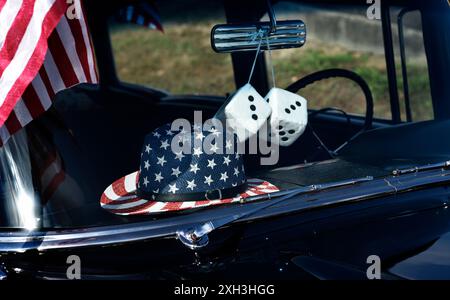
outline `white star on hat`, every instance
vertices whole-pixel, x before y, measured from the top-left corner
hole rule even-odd
[[[195,134],[195,139],[202,140],[205,136],[204,137],[203,132],[198,132],[196,133]]]
[[[182,160],[185,156],[183,153],[183,151],[179,151],[181,152],[175,153],[176,157],[174,158],[177,159],[181,162]]]
[[[213,184],[214,180],[212,178],[211,174],[210,176],[205,176],[205,180],[204,183],[210,185],[211,185],[212,182]]]
[[[168,140],[164,140],[166,141],[162,141],[161,144],[160,148],[164,148],[164,150],[168,150],[167,149],[170,145],[168,142]]]
[[[234,175],[237,176],[240,174],[239,168],[237,167],[235,168],[234,169]]]
[[[158,160],[157,164],[161,165],[163,168],[164,164],[168,161],[166,161],[164,156],[160,157],[157,157],[157,161]]]
[[[147,146],[146,144],[146,149],[145,151],[148,155],[152,149],[149,143]]]
[[[227,164],[225,165],[229,166],[229,164],[231,161],[229,157],[230,156],[226,156],[225,158],[224,156],[224,160],[223,164]]]
[[[147,170],[150,168],[150,164],[148,160],[143,163],[145,164],[144,168]]]
[[[149,184],[148,178],[146,177],[145,176],[143,184],[146,186]]]
[[[161,171],[160,173],[156,174],[158,173],[155,173],[155,181],[158,181],[160,183],[164,178],[162,175]]]
[[[171,130],[166,130],[166,135],[171,136],[175,135],[174,134]]]
[[[193,191],[195,187],[197,187],[196,183],[195,185],[195,180],[191,180],[193,181],[187,181],[188,185],[187,184],[187,188],[192,190]]]
[[[176,185],[177,184],[171,185],[169,183],[169,193],[173,193],[174,194],[179,190]]]
[[[214,167],[218,164],[216,164],[214,159],[210,160],[208,160],[208,166],[206,166],[212,169],[214,169]]]
[[[210,151],[213,153],[217,153],[217,152],[219,149],[217,145],[216,144],[212,144],[214,145],[211,145]]]
[[[199,148],[194,148],[194,154],[192,155],[200,157],[203,153],[201,149],[201,147],[197,147]]]
[[[233,144],[231,140],[227,140],[226,143],[226,149],[229,150],[232,148]]]
[[[191,167],[190,172],[193,172],[195,175],[200,169],[199,167],[198,169],[198,164],[191,164],[190,167],[190,169]]]
[[[178,166],[176,169],[172,168],[172,174],[170,175],[176,176],[178,178],[181,173],[182,173],[179,168]]]
[[[219,180],[223,180],[225,183],[229,177],[228,176],[226,171],[225,173],[221,173],[221,179]]]
[[[153,136],[159,138],[162,136],[156,131],[154,133],[153,131]]]

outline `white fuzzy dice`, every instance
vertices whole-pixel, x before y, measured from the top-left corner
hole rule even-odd
[[[252,137],[255,136],[271,115],[272,111],[270,106],[263,98],[250,84],[246,84],[236,92],[225,108],[225,114],[228,123],[238,138],[241,143]]]
[[[272,110],[272,114],[270,119],[270,123],[272,139],[276,141],[280,146],[284,146],[286,147],[292,145],[305,131],[308,121],[307,101],[302,97],[298,95],[279,88],[272,88],[265,98]]]

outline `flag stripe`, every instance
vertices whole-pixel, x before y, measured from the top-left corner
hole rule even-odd
[[[23,98],[21,98],[17,103],[14,109],[15,114],[18,120],[22,127],[29,123],[33,118],[30,113],[27,107],[24,102]]]
[[[6,2],[6,0],[0,0],[0,14]]]
[[[0,26],[0,48],[2,48],[5,41],[5,39],[13,23],[15,22],[17,14],[18,14],[22,5],[22,0],[16,0],[12,1],[6,1],[6,3],[4,3],[3,7],[0,13],[0,24],[2,24],[2,26]]]
[[[133,173],[125,177],[124,184],[124,188],[127,193],[130,193],[135,191],[137,186],[136,186],[138,178],[138,172]]]
[[[72,33],[69,25],[66,18],[62,18],[61,22],[59,24],[56,29],[59,37],[62,43],[64,49],[72,67],[77,78],[77,82],[86,82],[86,77],[77,51],[75,39],[74,35]]]
[[[51,184],[56,174],[62,173],[61,164],[55,157],[55,159],[43,172],[40,178],[42,187],[44,190],[48,188]]]
[[[49,77],[47,73],[45,68],[43,66],[39,72],[40,78],[41,76],[42,81],[45,86],[47,92],[52,102],[55,96],[55,92],[51,84],[50,78]]]
[[[258,195],[275,192],[280,189],[268,182],[258,179],[250,179],[254,187],[237,197],[231,199],[215,200],[211,201],[207,200],[199,201],[175,202],[161,202],[144,200],[136,195],[136,183],[132,184],[138,176],[138,171],[119,179],[107,188],[101,197],[100,201],[101,207],[112,213],[120,215],[135,215],[187,210],[190,209],[234,203],[239,203],[241,199],[246,198],[252,195]]]
[[[13,59],[24,36],[33,15],[34,0],[24,0],[23,4],[20,9],[11,27],[15,29],[8,31],[3,44],[0,50],[0,77],[6,68],[10,63]]]
[[[15,104],[22,95],[29,83],[33,80],[39,69],[45,56],[47,48],[47,39],[58,22],[64,12],[64,7],[57,4],[61,2],[37,0],[35,4],[35,12],[28,28],[13,60],[2,75],[0,79],[0,105],[2,109],[0,112],[0,126],[4,123]],[[39,27],[36,22],[44,23],[48,26]],[[30,30],[31,25],[35,26]],[[40,28],[36,29],[34,27],[38,27]]]
[[[79,21],[81,28],[82,33],[84,42],[86,46],[88,63],[90,71],[90,76],[92,80],[93,83],[98,83],[98,75],[95,62],[93,49],[94,49],[91,37],[90,36],[87,24],[85,17],[86,14],[84,10],[84,7],[82,5],[82,12],[84,12],[80,15],[80,19]]]
[[[39,98],[33,86],[31,86],[27,89],[26,89],[23,95],[23,99],[33,118],[34,119],[38,117],[39,115],[45,111],[43,106],[42,105],[39,100]]]
[[[44,204],[50,199],[59,187],[64,181],[66,176],[65,173],[66,172],[60,172],[54,176],[51,182],[49,183],[48,187],[44,189],[43,194]]]
[[[50,51],[48,51],[52,54],[55,64],[55,65],[64,82],[64,85],[67,87],[74,85],[78,82],[77,76],[74,69],[67,66],[71,66],[71,62],[65,51],[63,51],[64,47],[63,43],[60,38],[58,34],[55,34],[50,37],[49,41]]]
[[[130,212],[136,210],[142,209],[143,205],[147,205],[149,201],[141,199],[140,198],[137,202],[120,204],[112,206],[106,205],[104,206],[109,207],[115,210],[119,210],[127,212]]]
[[[43,152],[45,152],[45,157],[39,159],[39,163],[41,163],[41,164],[38,171],[38,176],[41,178],[43,178],[43,174],[44,174],[47,168],[50,168],[54,161],[57,160],[57,156],[56,153],[50,150],[49,152],[48,150]],[[41,148],[45,148],[43,147],[41,146]]]
[[[5,124],[8,128],[10,132],[14,132],[14,133],[20,130],[22,127],[14,111],[12,111],[10,115]]]
[[[7,141],[10,137],[10,134],[7,128],[7,126],[4,126],[0,127],[0,145],[3,145],[3,141]]]
[[[89,52],[87,48],[88,43],[84,42],[77,42],[76,44],[75,42],[76,51],[77,53],[87,81],[92,82],[93,78],[90,73],[90,66],[88,56]],[[76,20],[74,20],[68,24],[75,40],[78,41],[82,41],[85,39],[84,38],[80,21]]]
[[[41,75],[40,77],[39,73],[33,81],[31,86],[35,91],[36,92],[38,99],[37,97],[36,102],[38,102],[42,105],[40,105],[43,109],[42,113],[43,112],[45,111],[51,106],[52,102],[52,101],[45,85],[43,81]],[[37,117],[41,114],[39,113],[38,113]]]
[[[44,68],[46,73],[49,77],[52,88],[55,94],[59,91],[64,89],[67,87],[66,86],[60,72],[59,71],[55,61],[51,52],[52,51],[48,51],[44,64]]]

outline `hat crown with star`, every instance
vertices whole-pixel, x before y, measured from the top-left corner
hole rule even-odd
[[[239,194],[246,186],[246,178],[242,156],[236,153],[237,145],[236,139],[233,135],[213,130],[206,131],[199,125],[195,125],[188,130],[172,131],[169,123],[147,135],[142,149],[140,169],[138,184],[138,193],[143,197],[150,197],[164,201],[186,201],[202,195],[215,198],[230,196],[234,193]],[[172,147],[176,144],[180,147]]]

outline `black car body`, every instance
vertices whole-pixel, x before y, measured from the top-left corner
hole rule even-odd
[[[282,149],[278,166],[260,167],[259,157],[247,156],[246,162],[248,173],[256,177],[269,180],[283,190],[313,187],[308,191],[269,206],[264,201],[151,217],[119,217],[102,210],[99,205],[100,195],[111,182],[135,170],[139,164],[139,153],[143,137],[154,128],[178,118],[192,119],[194,110],[200,110],[211,118],[223,102],[226,97],[193,95],[182,96],[172,95],[160,90],[121,82],[117,76],[110,39],[108,18],[125,2],[113,1],[106,7],[97,1],[85,1],[99,70],[99,86],[82,85],[61,93],[53,108],[27,127],[28,136],[40,136],[46,146],[55,149],[63,162],[65,173],[76,182],[77,190],[65,190],[67,202],[83,198],[83,206],[67,204],[63,209],[46,214],[45,205],[37,202],[34,212],[39,221],[38,228],[26,229],[17,207],[6,200],[0,202],[0,275],[9,278],[66,279],[67,256],[76,255],[82,259],[83,279],[205,279],[274,278],[297,279],[367,279],[366,272],[374,255],[381,259],[382,278],[431,279],[450,279],[450,211],[448,207],[450,175],[450,141],[445,137],[450,130],[450,9],[447,1],[382,1],[381,12],[384,50],[389,87],[391,120],[374,119],[369,104],[366,117],[314,111],[310,121],[315,131],[331,150],[345,143],[345,147],[331,156],[319,144],[310,130],[291,148]],[[391,22],[393,8],[420,11],[423,25],[423,36],[430,81],[434,120],[413,123],[403,120],[398,92]],[[179,230],[235,215],[243,216],[209,233],[209,245],[194,251],[184,246],[176,237]],[[242,1],[225,0],[222,4],[229,22],[257,22],[266,11],[264,1]],[[246,83],[253,53],[232,53],[232,61],[236,86]],[[263,94],[269,87],[266,63],[262,60],[257,64],[253,85]],[[27,168],[26,158],[30,156],[11,143],[9,147],[18,168]],[[326,76],[341,76],[358,81],[356,77],[344,71],[335,70]],[[342,1],[341,6],[367,6],[365,1]],[[294,1],[335,6],[336,1]],[[4,167],[0,177],[4,186],[9,168]],[[28,167],[33,177],[37,176],[32,164]],[[293,84],[290,89],[295,92],[300,86]]]

